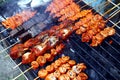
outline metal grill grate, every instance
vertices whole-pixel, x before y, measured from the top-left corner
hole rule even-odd
[[[119,59],[120,53],[120,27],[118,23],[116,26],[116,21],[117,23],[120,18],[120,5],[116,4],[110,0],[107,0],[107,1],[109,4],[105,6],[105,4],[104,7],[102,4],[104,4],[103,2],[100,6],[98,5],[97,7],[93,6],[93,7],[99,14],[103,15],[107,10],[104,10],[108,7],[115,7],[114,10],[115,11],[108,12],[110,13],[103,16],[106,18],[106,19],[113,15],[116,15],[111,19],[110,19],[106,26],[110,26],[115,25],[116,33],[115,35],[106,39],[100,46],[93,48],[89,46],[89,43],[82,43],[81,41],[81,37],[73,33],[69,38],[66,43],[67,46],[63,53],[63,54],[68,55],[72,58],[79,62],[84,62],[88,67],[86,71],[89,77],[89,80],[119,80],[120,78],[120,57]],[[4,50],[0,51],[0,53],[4,51],[8,50],[9,53],[9,48],[10,48],[14,45],[19,42],[18,38],[16,37],[12,38],[11,35],[9,38],[9,30],[5,31],[7,30],[2,29],[2,32],[0,32],[4,37],[5,38],[0,41],[2,44],[3,42],[7,44],[8,45]],[[28,26],[29,31],[30,30],[33,28],[30,28],[35,26],[40,23],[39,22],[37,18],[40,17],[40,14],[35,16],[38,16],[36,17],[35,18],[30,20],[21,26]],[[32,70],[27,73],[24,73],[27,75],[28,79],[33,79],[29,77],[32,73],[34,75],[33,77],[34,79],[37,75],[37,71]],[[53,19],[49,18],[45,19],[42,18],[45,24],[45,25],[52,24],[48,26],[50,26],[54,24],[54,22],[48,22]],[[26,66],[21,65],[20,67],[24,72],[26,68],[29,68],[29,65],[24,65]],[[89,4],[88,5],[90,6],[85,6],[84,8],[90,8],[92,7],[89,7],[93,5],[91,4],[95,2],[94,0],[93,2]],[[81,4],[79,5],[83,4],[83,6],[86,4],[82,2],[78,3]],[[113,42],[111,45],[109,42],[111,39]],[[22,60],[17,60],[16,62],[17,64]],[[44,26],[39,32],[43,30],[46,26]],[[99,9],[97,8],[101,7],[102,5],[103,7],[101,11],[101,8]],[[7,33],[6,35],[2,34],[3,32]],[[59,56],[55,57],[58,58]],[[79,0],[75,1],[77,2]],[[87,5],[87,1],[86,3]],[[50,19],[49,21],[48,19]],[[27,29],[26,30],[27,32]]]

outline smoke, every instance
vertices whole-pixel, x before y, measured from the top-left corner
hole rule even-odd
[[[46,5],[47,3],[51,1],[52,0],[19,0],[17,4],[20,6],[18,7],[24,8],[31,7],[32,8],[36,8],[37,7]]]

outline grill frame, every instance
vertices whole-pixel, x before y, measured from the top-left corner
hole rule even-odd
[[[108,74],[106,75],[111,75],[112,77],[113,73],[112,75],[109,70],[107,70],[103,65],[102,67],[102,63],[98,62],[99,61],[94,59],[97,59],[93,57],[95,56],[91,56],[91,53],[90,53],[84,49],[79,45],[78,44],[86,45],[86,46],[90,48],[87,48],[92,50],[93,53],[94,51],[94,55],[100,55],[98,56],[103,58],[101,59],[103,59],[109,63],[109,64],[115,68],[116,68],[111,62],[102,56],[104,53],[109,55],[111,58],[119,63],[120,63],[120,61],[114,57],[111,53],[112,52],[110,52],[106,49],[105,48],[109,47],[113,49],[113,50],[117,52],[116,54],[120,54],[119,51],[120,53],[119,49],[115,48],[115,45],[120,46],[120,42],[116,40],[116,36],[118,38],[120,38],[119,32],[117,32],[113,37],[109,37],[116,43],[114,46],[108,43],[108,41],[106,40],[98,47],[94,48],[90,47],[88,43],[82,43],[80,40],[81,37],[77,35],[76,35],[73,33],[68,39],[66,43],[66,41],[63,43],[67,44],[67,48],[70,48],[68,49],[63,51],[63,54],[68,55],[71,57],[73,56],[70,55],[66,53],[74,53],[74,55],[78,56],[82,59],[78,61],[86,63],[89,67],[90,66],[89,70],[90,69],[93,69],[98,75],[103,76],[103,78],[105,80],[107,80],[107,77],[106,79],[103,74],[99,72],[100,70],[98,71],[95,66],[91,65],[89,61],[88,63],[89,59],[88,61],[85,59],[86,58],[82,56],[85,54],[81,53],[82,52],[83,52],[87,54],[91,59],[93,59],[94,62],[96,62],[96,64],[100,65],[99,67],[103,68]],[[21,65],[20,67],[22,70],[23,71],[31,65]],[[33,77],[34,79],[37,75],[36,76],[37,71],[31,70],[30,73],[34,75]],[[109,20],[109,22],[111,25],[115,25],[116,22],[115,22],[111,20]],[[117,24],[115,28],[119,28],[116,30],[119,30],[120,28],[119,24],[118,26]],[[18,41],[16,37],[13,39],[13,42]],[[79,46],[79,49],[78,50],[74,49],[74,46],[78,46],[76,47],[78,48]],[[112,5],[116,6],[116,4],[110,1],[110,4],[114,4]],[[17,65],[20,61],[21,60],[19,60],[14,61],[16,62]],[[29,74],[28,73],[30,72],[24,74],[29,78]],[[11,47],[13,44],[14,46],[14,42],[12,45],[11,43],[7,45]],[[103,53],[101,52],[96,51],[99,50],[99,49],[104,51]],[[114,12],[109,15],[115,14],[113,13],[117,12],[117,10],[116,8],[115,12]],[[103,45],[105,44],[104,43],[108,45],[107,47]],[[62,55],[60,55],[55,58],[56,59]],[[114,76],[113,76],[114,78],[112,79],[116,78],[116,80],[118,79]],[[102,13],[100,12],[98,13],[102,15]],[[120,73],[120,69],[116,69],[119,71]],[[90,72],[86,70],[86,74],[88,72]],[[99,80],[103,79],[102,78],[99,78],[101,79],[97,79]],[[66,52],[69,50],[70,50],[70,52]],[[51,23],[53,26],[54,22],[53,21],[53,24]],[[5,40],[8,41],[9,43],[9,40]],[[89,79],[92,80],[92,78]],[[119,6],[118,9],[120,8]],[[109,17],[104,17],[107,18]],[[109,79],[111,78],[108,78],[108,80]],[[81,52],[79,52],[80,50]],[[74,41],[75,40],[77,41]],[[74,45],[73,44],[74,42]],[[88,75],[89,77],[89,74]]]

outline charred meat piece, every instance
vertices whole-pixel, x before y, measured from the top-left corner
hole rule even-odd
[[[31,64],[32,69],[36,70],[39,66],[38,62],[36,61],[32,61]]]
[[[22,56],[25,52],[24,48],[25,50],[25,48],[23,44],[17,44],[11,48],[10,51],[10,56],[14,59],[16,59]]]
[[[116,31],[115,30],[115,29],[111,27],[108,27],[103,30],[99,32],[101,33],[97,33],[94,37],[93,35],[92,42],[90,45],[93,46],[97,46],[101,44],[103,40],[109,36],[110,36],[114,35]]]
[[[57,79],[60,80],[70,80],[70,78],[67,74],[63,74]]]
[[[22,64],[27,64],[35,60],[36,57],[34,53],[30,52],[25,52],[27,53],[23,54],[22,59]]]
[[[54,66],[53,65],[49,65],[44,69],[46,69],[48,73],[50,73],[54,71]]]
[[[53,73],[49,74],[48,74],[45,79],[46,80],[57,80],[57,79]]]
[[[43,66],[46,62],[46,60],[44,56],[38,56],[36,60],[40,66]]]
[[[25,11],[26,10],[22,11],[22,12],[15,15],[11,17],[10,17],[1,23],[7,28],[9,28],[14,29],[19,26],[26,21],[31,18],[36,14],[36,11],[32,12],[32,11],[27,10]]]
[[[43,69],[42,69],[38,71],[38,76],[41,78],[45,78],[48,74],[47,70]]]

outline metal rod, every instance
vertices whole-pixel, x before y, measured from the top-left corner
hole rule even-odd
[[[14,69],[21,65],[22,63],[21,61],[20,63],[13,67],[13,69]]]
[[[114,14],[119,10],[120,10],[120,8],[113,11],[113,12],[108,15],[110,16]]]
[[[36,80],[40,77],[38,75],[34,80]]]
[[[10,28],[5,28],[7,29],[2,30],[0,33],[2,33]]]
[[[31,67],[29,68],[20,74],[11,80],[15,80],[27,72],[33,68]]]
[[[96,0],[94,0],[81,7],[81,9],[87,6],[88,5],[89,5],[94,2],[96,2]]]
[[[120,20],[112,26],[113,27],[114,27],[118,24],[120,23]]]
[[[3,52],[10,48],[16,44],[20,42],[21,41],[18,41],[8,47],[0,51],[1,54]]]
[[[100,10],[107,6],[110,2],[105,2],[106,3],[100,4],[100,7],[102,7],[102,8],[98,9],[98,12],[100,12]],[[105,4],[104,6],[103,4]],[[103,6],[102,5],[103,5]]]
[[[120,5],[120,3],[116,5],[104,13],[103,15],[105,15],[111,11],[115,8]]]
[[[9,36],[1,40],[0,42],[7,39],[8,38],[12,36],[10,34]],[[107,20],[111,19],[111,18],[117,14],[118,12],[117,13],[113,15],[109,18]],[[108,4],[108,2],[105,3],[107,4],[103,7],[107,6]],[[114,8],[110,9],[109,11],[113,9]],[[97,6],[101,6],[101,4],[99,5]],[[84,8],[86,6],[85,4]],[[5,50],[7,50],[6,47]],[[104,12],[107,13],[109,12]],[[104,7],[101,8],[102,9]],[[103,14],[102,16],[104,16]],[[93,1],[92,0],[92,2],[93,2]],[[91,3],[91,2],[90,1],[90,3]],[[104,4],[102,4],[102,5],[103,5]],[[83,8],[83,7],[82,6],[82,8]],[[12,47],[12,46],[11,45],[11,47]],[[9,48],[8,47],[8,49],[9,49]],[[3,51],[2,50],[2,52],[3,52]]]
[[[120,11],[120,10],[118,11],[110,17],[106,20],[108,20],[112,18],[113,16],[117,15]]]
[[[0,42],[1,42],[11,37],[11,35],[8,36],[0,40]]]
[[[80,0],[75,4],[79,4],[82,0]]]
[[[108,1],[118,8],[120,8],[120,7],[110,0],[108,0]]]
[[[107,19],[106,21],[110,21],[112,24],[116,24],[114,22],[110,20],[110,19],[118,13],[120,12],[120,10],[117,11],[119,12],[117,12]],[[105,16],[101,13],[98,13],[103,16]],[[120,28],[117,24],[116,26],[120,29]],[[97,12],[99,12],[98,10]]]

